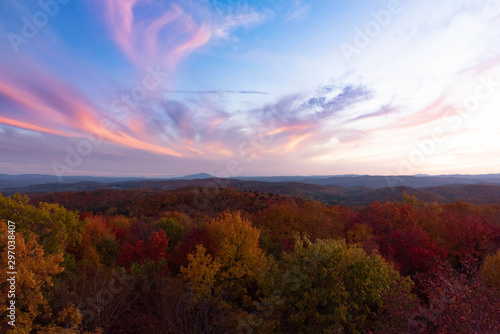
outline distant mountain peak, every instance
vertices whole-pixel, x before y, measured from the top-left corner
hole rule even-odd
[[[212,175],[207,173],[199,173],[197,174],[185,175],[185,176],[177,178],[176,179],[190,180],[199,179],[215,178],[216,177]]]

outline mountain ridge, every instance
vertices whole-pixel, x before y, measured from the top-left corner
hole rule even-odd
[[[71,183],[39,184],[21,188],[1,189],[0,193],[11,195],[17,192],[25,194],[45,194],[65,192],[86,192],[104,189],[120,191],[121,190],[146,189],[153,191],[166,191],[190,187],[215,188],[230,188],[245,191],[283,195],[315,200],[330,204],[342,204],[365,205],[375,201],[385,201],[402,200],[404,194],[413,195],[424,201],[441,203],[461,201],[475,203],[489,203],[500,204],[500,185],[464,184],[457,184],[420,188],[414,188],[406,186],[384,187],[379,188],[359,185],[348,187],[333,185],[321,185],[309,183],[293,182],[268,182],[248,180],[232,179],[206,178],[202,179],[139,180],[110,183],[104,183],[92,181],[86,181]]]
[[[247,181],[259,181],[272,183],[285,182],[296,182],[320,185],[335,185],[344,187],[363,186],[367,186],[377,188],[404,186],[415,188],[423,188],[437,186],[457,184],[481,184],[500,185],[500,174],[485,174],[471,175],[467,174],[439,175],[434,176],[418,175],[393,176],[344,174],[342,175],[282,176],[258,176],[248,177],[244,176],[232,178]],[[40,174],[22,174],[18,175],[0,174],[0,190],[6,190],[19,189],[30,186],[45,184],[68,184],[80,182],[98,182],[107,184],[111,184],[119,182],[140,181],[190,180],[216,178],[216,177],[208,173],[200,173],[174,177],[158,177],[154,178],[138,177],[115,177],[93,176],[67,176],[60,179],[56,176]]]

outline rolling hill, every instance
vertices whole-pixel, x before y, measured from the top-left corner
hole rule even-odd
[[[0,191],[4,195],[11,195],[17,192],[27,194],[41,194],[48,193],[94,191],[102,189],[119,190],[145,189],[153,191],[163,191],[191,187],[214,188],[226,188],[304,198],[317,200],[325,203],[332,204],[366,205],[374,201],[385,201],[402,200],[405,193],[413,195],[422,200],[429,202],[436,202],[440,203],[460,201],[474,203],[500,203],[500,185],[459,184],[430,187],[414,188],[406,186],[388,187],[377,188],[364,185],[358,185],[349,187],[334,185],[324,185],[296,182],[268,182],[233,179],[201,178],[193,179],[147,180],[126,181],[107,183],[90,181],[70,183],[52,183],[32,185],[25,187],[4,189]]]

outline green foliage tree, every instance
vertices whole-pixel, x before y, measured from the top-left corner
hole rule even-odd
[[[98,252],[101,263],[109,267],[115,265],[117,256],[120,252],[120,244],[116,241],[114,237],[110,236],[104,235],[99,240],[96,245],[96,251]]]
[[[397,286],[401,290],[409,293],[411,286],[410,281],[401,277],[393,268],[378,255],[367,255],[358,245],[348,245],[342,240],[318,240],[313,244],[308,238],[297,239],[293,253],[286,254],[260,277],[259,281],[263,295],[260,305],[260,317],[249,317],[261,333],[335,333],[339,332],[364,333],[376,327],[385,309],[385,297],[390,289]]]
[[[38,207],[28,204],[28,197],[17,194],[11,197],[3,197],[0,193],[0,218],[14,221],[18,227],[17,231],[22,233],[26,239],[32,232],[39,237],[38,241],[43,247],[44,251],[51,254],[55,254],[65,250],[66,246],[71,245],[76,245],[81,241],[83,228],[87,222],[79,221],[77,213],[67,210],[58,204],[39,203]]]
[[[158,227],[164,230],[169,240],[169,244],[167,250],[170,253],[176,245],[181,241],[184,236],[186,232],[183,225],[173,218],[169,217],[163,217],[157,223]]]

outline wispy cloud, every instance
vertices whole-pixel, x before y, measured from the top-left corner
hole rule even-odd
[[[234,8],[229,13],[221,10],[217,13],[218,17],[214,27],[214,37],[225,38],[230,36],[231,32],[239,28],[247,28],[247,27],[259,25],[267,21],[272,15],[270,11],[264,12],[258,11],[258,10],[245,5]]]
[[[179,5],[173,4],[154,3],[144,0],[125,0],[121,1],[105,0],[99,6],[103,6],[105,22],[114,41],[133,62],[141,65],[155,63],[172,66],[189,53],[208,42],[212,35],[211,28],[203,23],[197,23],[190,14],[186,13]]]
[[[394,165],[435,127],[445,129],[450,142],[440,148],[454,164],[467,159],[467,153],[485,145],[490,155],[498,146],[498,130],[494,125],[498,109],[498,76],[493,77],[491,87],[479,90],[484,95],[494,89],[491,100],[484,101],[468,119],[462,119],[462,128],[448,129],[441,124],[447,113],[459,114],[465,97],[475,94],[478,82],[500,72],[499,33],[500,11],[496,1],[458,1],[453,4],[427,1],[408,3],[402,14],[393,18],[348,67],[329,56],[343,30],[333,19],[330,32],[311,29],[309,16],[318,15],[313,1],[230,1],[188,0],[180,2],[144,0],[104,0],[100,2],[87,2],[90,13],[69,11],[86,8],[75,2],[56,18],[15,58],[8,52],[0,66],[0,132],[2,152],[9,152],[9,159],[20,163],[46,152],[51,159],[64,156],[67,143],[79,143],[88,132],[99,132],[104,142],[81,170],[105,169],[115,161],[120,162],[111,169],[123,172],[128,162],[138,168],[178,164],[179,174],[189,165],[217,167],[217,162],[233,159],[245,160],[240,145],[244,144],[255,164],[247,173],[256,173],[271,168],[280,173],[285,168],[320,171],[315,167],[372,168],[375,162],[385,167]],[[145,67],[158,65],[170,75],[157,89],[147,91],[147,97],[129,104],[130,113],[123,115],[114,114],[111,102],[139,91]],[[1,32],[20,31],[23,17],[32,18],[37,6],[11,1],[9,6],[17,11],[1,11]],[[68,22],[99,19],[83,29],[62,28],[66,13]],[[303,20],[304,36],[288,36],[289,22]],[[104,28],[104,34],[86,36],[86,29]],[[314,33],[314,42],[323,41],[316,51],[308,39]],[[37,138],[31,151],[24,138]],[[80,37],[88,37],[88,44],[77,45]],[[112,122],[113,128],[103,127],[103,120]],[[359,11],[359,7],[346,4],[345,8]],[[485,160],[480,149],[475,158]],[[16,149],[26,156],[16,158]],[[357,22],[363,30],[368,22]],[[5,38],[0,46],[9,45]],[[447,163],[443,156],[439,163]]]
[[[304,19],[307,15],[312,6],[305,4],[299,0],[294,0],[292,7],[288,12],[285,18],[285,22],[292,22]]]
[[[83,137],[83,132],[95,133],[96,132],[106,140],[128,147],[149,151],[153,153],[180,156],[182,155],[175,150],[159,144],[141,140],[139,134],[130,134],[116,124],[113,129],[102,124],[104,120],[110,121],[93,103],[72,88],[70,84],[63,82],[39,69],[34,68],[31,73],[37,73],[37,82],[27,86],[14,86],[13,82],[27,80],[19,77],[20,73],[9,73],[4,68],[3,72],[11,75],[0,79],[0,95],[5,104],[16,104],[17,110],[22,111],[13,115],[0,118],[0,123],[33,131],[73,137]],[[2,108],[3,114],[7,110]]]
[[[381,108],[377,111],[360,115],[348,121],[350,122],[367,119],[370,118],[383,116],[391,114],[398,111],[398,109],[388,105],[387,105]]]
[[[258,91],[248,91],[242,90],[238,91],[224,90],[215,90],[193,91],[171,90],[166,90],[165,92],[169,93],[190,94],[217,94],[215,95],[224,94],[249,94],[254,95],[252,94],[259,95],[274,95],[273,93]]]

